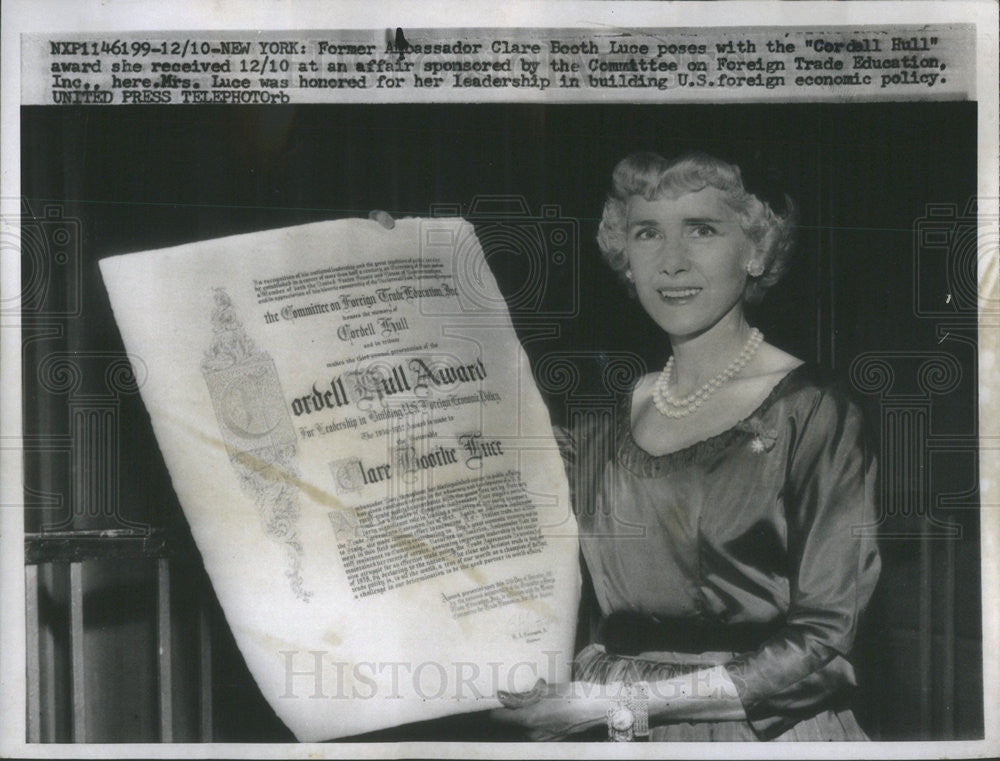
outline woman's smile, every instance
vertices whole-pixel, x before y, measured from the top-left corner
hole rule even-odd
[[[699,287],[663,287],[657,289],[661,297],[667,304],[680,306],[688,303],[703,290]]]

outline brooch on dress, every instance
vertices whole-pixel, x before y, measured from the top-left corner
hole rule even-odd
[[[747,421],[742,428],[755,436],[750,443],[751,450],[756,454],[763,454],[772,450],[777,441],[778,437],[778,433],[775,429],[765,428],[759,423],[755,421]]]

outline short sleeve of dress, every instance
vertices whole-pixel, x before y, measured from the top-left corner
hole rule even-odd
[[[584,415],[577,418],[571,426],[552,425],[552,430],[561,455],[567,476],[571,501],[575,514],[582,505],[592,504],[594,485],[593,477],[601,470],[600,464],[602,455],[606,452],[608,439],[612,435],[613,429],[608,417],[601,415]]]
[[[568,472],[570,470],[575,459],[575,443],[574,438],[570,429],[561,425],[552,425],[553,435],[557,444],[565,466]]]
[[[577,634],[574,650],[578,652],[595,640],[600,620],[600,609],[594,593],[593,584],[585,559],[581,550],[580,563],[582,577],[581,592],[577,623]],[[581,455],[578,444],[580,433],[572,429],[558,425],[553,425],[553,434],[559,448],[567,475],[572,509],[575,515],[579,507],[580,491],[578,465]]]
[[[736,687],[752,728],[763,739],[774,737],[829,704],[839,693],[855,684],[854,670],[847,658],[853,644],[859,618],[873,593],[880,570],[880,560],[871,528],[875,520],[876,460],[866,440],[861,413],[842,391],[832,388],[819,391],[812,405],[793,418],[792,431],[795,441],[790,451],[784,497],[788,536],[789,609],[784,625],[756,651],[742,654],[724,664]]]

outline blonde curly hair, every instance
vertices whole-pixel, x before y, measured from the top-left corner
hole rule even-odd
[[[738,216],[742,230],[755,247],[765,270],[760,276],[748,278],[744,298],[749,303],[758,303],[769,288],[779,281],[787,269],[794,243],[794,211],[790,197],[785,196],[786,212],[777,214],[768,203],[745,189],[740,167],[704,153],[689,153],[669,161],[653,151],[630,154],[616,165],[612,178],[612,190],[605,203],[597,237],[602,256],[634,294],[634,286],[624,277],[629,265],[625,249],[628,198],[637,194],[650,201],[665,197],[672,198],[711,186],[725,192],[727,202]]]

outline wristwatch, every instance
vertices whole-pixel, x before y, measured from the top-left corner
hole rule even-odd
[[[645,739],[649,737],[648,714],[648,686],[644,683],[624,683],[619,694],[612,704],[608,709],[607,720],[609,740],[615,742],[628,742],[638,739]]]
[[[608,709],[608,726],[609,740],[615,742],[628,742],[633,740],[634,736],[635,715],[632,710],[624,705],[618,705]]]

